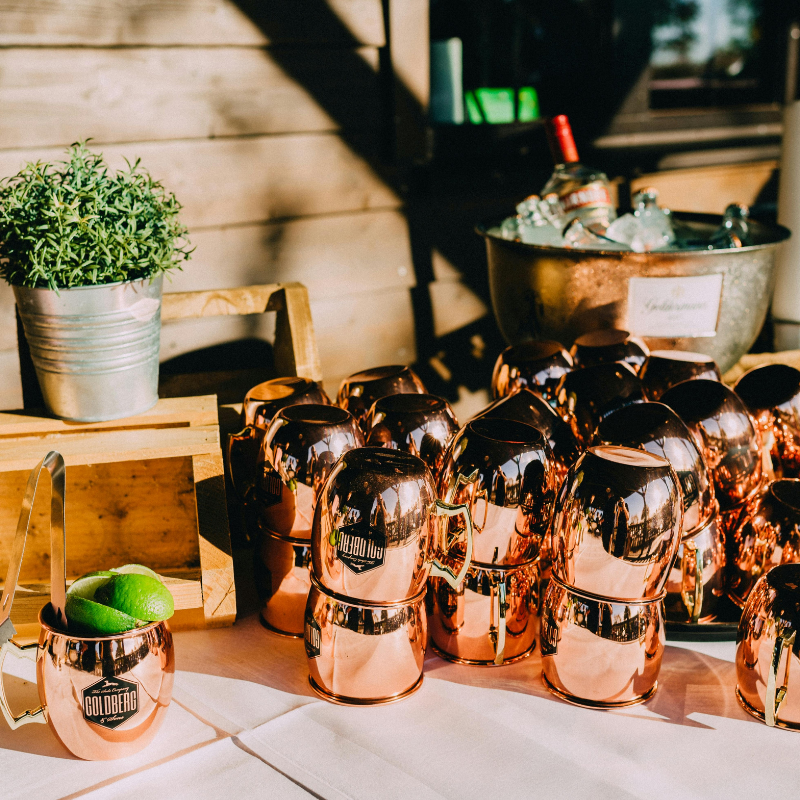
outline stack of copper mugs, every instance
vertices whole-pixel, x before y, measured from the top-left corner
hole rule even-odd
[[[728,594],[732,601],[743,608],[758,580],[777,565],[800,562],[800,407],[800,371],[783,363],[755,367],[740,378],[734,389],[752,415],[762,439],[770,470],[769,479],[761,490],[742,505],[740,513],[731,523],[728,576]]]
[[[305,646],[312,688],[327,700],[347,705],[371,705],[393,702],[409,695],[421,687],[428,632],[425,593],[429,575],[458,587],[470,567],[473,544],[471,516],[466,505],[439,501],[432,469],[438,471],[458,424],[445,401],[424,393],[424,386],[408,367],[390,366],[360,372],[343,382],[337,402],[354,413],[365,430],[369,445],[344,452],[329,473],[316,503],[311,539],[311,586],[305,610]],[[460,547],[464,557],[456,569],[449,566],[449,546],[441,532],[440,518],[460,517],[463,535],[451,545]]]
[[[256,386],[248,392],[243,405],[244,430],[230,437],[228,447],[230,473],[237,492],[250,509],[258,532],[255,569],[265,601],[261,613],[262,624],[275,633],[295,638],[303,637],[305,602],[311,586],[309,571],[312,521],[318,495],[331,468],[343,453],[364,444],[363,434],[353,416],[343,409],[332,406],[326,394],[315,382],[302,378],[280,378]]]
[[[536,619],[539,595],[540,560],[548,538],[557,487],[557,472],[550,445],[542,432],[524,422],[484,415],[466,424],[459,432],[446,455],[439,482],[439,495],[446,503],[464,503],[470,508],[474,530],[474,547],[464,583],[455,587],[438,576],[430,579],[430,632],[433,649],[442,657],[461,663],[479,665],[503,665],[530,656],[536,645]],[[448,563],[452,570],[461,570],[468,560],[460,548],[451,548]],[[450,519],[449,536],[460,535],[461,520]]]

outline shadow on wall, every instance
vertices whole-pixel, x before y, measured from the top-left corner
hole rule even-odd
[[[381,48],[379,61],[380,107],[377,114],[355,112],[353,93],[332,85],[324,69],[309,69],[302,52],[288,44],[270,49],[270,55],[290,77],[303,87],[338,125],[343,141],[376,172],[385,183],[405,199],[404,212],[408,220],[416,282],[412,295],[418,361],[416,366],[429,390],[457,401],[460,384],[469,394],[488,386],[493,361],[503,344],[491,314],[437,338],[429,286],[435,279],[431,252],[438,251],[461,275],[464,284],[489,306],[483,243],[472,231],[473,218],[465,225],[463,214],[457,220],[434,208],[427,196],[425,169],[395,159],[395,108],[400,106],[423,127],[426,113],[416,96],[391,70],[391,31],[388,27],[390,0],[382,0],[388,46]],[[285,3],[276,7],[253,0],[235,0],[236,6],[270,39],[290,40],[292,31],[303,30],[303,42],[306,47],[317,29],[325,32],[325,40],[343,44],[336,55],[356,83],[368,83],[375,73],[357,52],[358,41],[325,0],[307,0],[293,7]],[[365,125],[353,127],[353,117],[370,121]]]

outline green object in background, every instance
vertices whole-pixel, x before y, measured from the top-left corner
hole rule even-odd
[[[468,119],[473,124],[481,124],[485,122],[492,124],[512,123],[516,121],[523,122],[531,121],[539,118],[538,96],[534,87],[521,87],[518,94],[518,113],[515,118],[515,94],[513,89],[507,88],[480,88],[465,92],[465,101]]]

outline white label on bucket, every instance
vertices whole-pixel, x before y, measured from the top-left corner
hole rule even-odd
[[[628,294],[628,331],[637,335],[659,337],[710,337],[716,334],[724,274],[710,274],[701,276],[654,278],[633,277],[629,279]]]

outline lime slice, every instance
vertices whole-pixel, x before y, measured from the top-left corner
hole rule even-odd
[[[74,595],[85,599],[92,600],[97,589],[109,581],[115,574],[110,571],[99,571],[88,573],[75,580],[71,585],[67,591],[67,595]]]
[[[160,576],[154,571],[148,567],[138,564],[127,564],[120,567],[114,568],[113,572],[120,574],[133,574],[146,575],[160,581]]]
[[[160,581],[147,575],[131,573],[116,575],[98,589],[95,595],[95,600],[137,619],[152,621],[169,619],[174,614],[174,603],[171,593]]]
[[[90,635],[106,635],[120,633],[134,629],[140,625],[138,620],[122,612],[72,593],[67,595],[65,609],[70,631],[76,633],[85,632]]]

